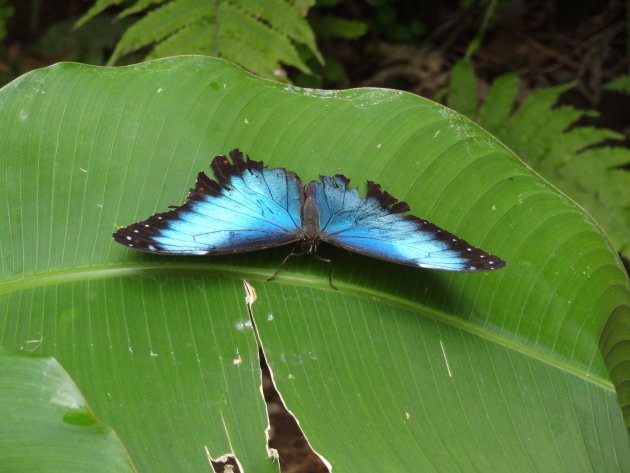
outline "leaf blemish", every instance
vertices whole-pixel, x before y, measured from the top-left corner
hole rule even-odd
[[[241,331],[246,329],[250,329],[252,328],[252,324],[250,320],[247,320],[243,322],[237,322],[236,325],[237,330]]]
[[[242,359],[239,352],[238,347],[236,351],[236,356],[233,360],[233,365],[238,366],[242,363]]]
[[[440,341],[440,345],[443,356],[449,377],[451,378],[453,377],[448,360],[444,345],[441,339]]]

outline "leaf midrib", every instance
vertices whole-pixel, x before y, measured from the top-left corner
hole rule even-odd
[[[152,264],[148,266],[143,264],[131,265],[127,263],[123,265],[105,265],[37,273],[25,277],[0,280],[0,295],[38,287],[79,281],[137,275],[164,275],[168,274],[205,275],[215,273],[245,279],[265,280],[272,275],[273,270],[243,270],[242,266],[209,265],[201,267],[178,264]],[[573,375],[608,391],[614,394],[615,390],[611,381],[590,373],[565,361],[536,350],[525,344],[498,334],[487,329],[430,307],[424,307],[421,311],[418,304],[406,299],[384,292],[340,281],[336,281],[339,292],[362,298],[368,298],[398,308],[425,316],[486,340]],[[286,283],[313,288],[318,287],[323,290],[329,289],[327,278],[301,275],[286,270],[276,277],[278,283]]]

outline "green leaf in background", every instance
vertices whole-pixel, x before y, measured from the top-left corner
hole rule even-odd
[[[467,116],[474,116],[477,107],[476,88],[477,86],[472,65],[469,61],[460,61],[454,65],[451,72],[450,79],[450,87],[448,97],[448,106]]]
[[[354,39],[361,37],[367,32],[367,24],[363,22],[347,19],[331,15],[312,15],[310,18],[310,22],[316,32],[318,37],[325,37],[327,36]]]
[[[628,323],[630,296],[625,270],[597,225],[574,203],[537,176],[498,141],[463,116],[423,98],[393,90],[362,89],[333,92],[298,88],[259,79],[224,61],[201,57],[179,57],[115,69],[64,63],[23,76],[0,91],[0,124],[7,132],[0,139],[0,221],[0,343],[20,349],[30,340],[42,340],[36,351],[54,355],[70,373],[98,416],[117,431],[139,472],[209,472],[209,459],[233,452],[245,471],[279,471],[266,449],[267,418],[260,390],[257,334],[280,393],[314,447],[338,472],[479,471],[627,471],[630,467],[629,438],[620,403],[630,406]],[[305,181],[342,172],[364,191],[367,178],[378,182],[394,196],[408,201],[414,213],[505,259],[509,266],[491,274],[462,274],[427,271],[376,261],[332,248],[321,249],[334,263],[335,292],[328,285],[326,265],[310,258],[292,259],[275,281],[265,282],[291,248],[221,257],[162,257],[134,252],[112,241],[111,232],[182,201],[200,169],[207,170],[212,157],[237,147],[266,164],[293,169]],[[243,279],[253,286],[258,296],[251,308],[257,332],[251,327]]]
[[[0,447],[0,472],[15,473],[39,472],[54,473],[58,472],[71,473],[132,473],[136,471],[119,440],[111,429],[96,419],[79,391],[67,374],[55,359],[14,351],[0,346]],[[32,351],[42,340],[30,340],[27,349]]]
[[[630,94],[630,75],[623,75],[611,81],[605,85],[606,89],[615,91],[627,94]]]
[[[108,62],[109,66],[115,64],[123,55],[153,45],[152,51],[146,56],[148,60],[180,54],[201,54],[222,57],[235,62],[250,70],[266,77],[278,79],[283,77],[280,63],[295,67],[303,72],[311,72],[296,50],[295,44],[303,44],[319,62],[324,62],[315,42],[315,37],[308,23],[303,17],[304,12],[299,10],[302,6],[288,0],[222,0],[211,2],[204,0],[188,0],[150,1],[142,0],[124,10],[121,16],[146,12],[143,16],[124,33]],[[80,26],[100,13],[113,3],[122,4],[121,0],[104,2],[97,0],[94,5],[76,24]]]
[[[505,143],[537,171],[591,213],[604,228],[616,248],[625,258],[630,259],[630,173],[625,169],[630,163],[630,151],[624,147],[602,146],[605,140],[622,140],[622,135],[611,130],[582,126],[572,127],[580,118],[594,112],[587,112],[568,106],[556,107],[557,98],[571,85],[553,87],[538,91],[527,97],[516,111],[512,112],[516,100],[519,80],[517,76],[509,75],[501,76],[495,80],[478,112],[476,105],[476,81],[471,61],[462,60],[454,68],[449,90],[448,104],[478,122]]]

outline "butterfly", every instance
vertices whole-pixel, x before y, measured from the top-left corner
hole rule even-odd
[[[115,241],[132,249],[157,254],[182,255],[217,255],[260,250],[295,243],[297,247],[284,260],[271,279],[275,277],[289,257],[304,254],[313,255],[329,263],[328,259],[316,255],[319,245],[324,242],[375,258],[416,267],[461,272],[475,272],[495,270],[507,265],[498,257],[487,253],[424,219],[404,213],[411,209],[406,202],[399,201],[372,181],[368,181],[366,197],[360,196],[357,188],[349,188],[349,179],[342,175],[325,176],[304,186],[296,174],[283,168],[269,168],[261,161],[252,160],[237,148],[229,153],[231,160],[223,155],[216,156],[210,164],[216,180],[211,179],[202,171],[198,175],[195,187],[191,189],[184,204],[164,213],[158,213],[145,220],[120,229],[112,235]],[[330,264],[329,281],[333,288]]]

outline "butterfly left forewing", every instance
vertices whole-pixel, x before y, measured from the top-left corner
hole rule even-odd
[[[231,161],[226,156],[216,156],[211,166],[218,181],[211,179],[202,172],[198,176],[195,188],[191,189],[186,202],[170,211],[153,215],[144,221],[119,229],[113,236],[117,242],[137,250],[162,254],[221,254],[251,251],[282,245],[296,241],[301,227],[300,212],[303,193],[300,179],[293,173],[281,168],[269,169],[261,162],[245,159],[239,150],[234,150],[230,153]]]
[[[469,244],[465,241],[425,220],[411,215],[403,215],[409,208],[405,202],[400,202],[372,181],[368,182],[368,193],[366,197],[360,196],[357,189],[348,189],[349,180],[342,175],[331,177],[320,176],[320,182],[314,181],[307,188],[307,196],[311,194],[317,203],[320,219],[320,240],[376,258],[407,265],[439,270],[468,272],[487,271],[503,267],[506,263],[499,258]]]

